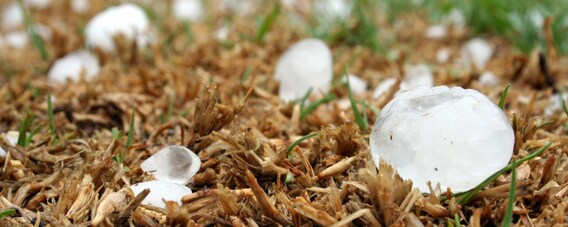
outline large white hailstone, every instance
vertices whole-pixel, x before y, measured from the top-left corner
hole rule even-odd
[[[6,30],[8,30],[22,26],[24,19],[24,12],[23,12],[21,7],[16,3],[18,2],[13,2],[9,4],[2,10],[2,27]]]
[[[71,0],[71,8],[73,11],[74,12],[80,14],[87,12],[88,8],[89,10],[90,0]]]
[[[279,96],[283,101],[289,101],[301,98],[312,88],[314,92],[320,91],[324,93],[328,91],[332,77],[332,58],[330,49],[323,41],[313,38],[308,38],[300,41],[291,46],[278,61],[275,71],[275,79],[280,81]]]
[[[499,79],[490,71],[486,71],[481,74],[479,78],[479,84],[483,86],[493,86],[499,84]]]
[[[376,99],[380,98],[383,94],[387,92],[396,82],[396,79],[394,78],[390,78],[383,80],[375,89],[373,93],[373,98]]]
[[[65,83],[68,79],[74,81],[79,80],[83,72],[84,72],[85,79],[89,80],[95,76],[99,73],[100,67],[98,60],[95,56],[88,52],[84,51],[76,51],[65,56],[59,59],[53,64],[48,73],[48,77],[51,82],[59,84]]]
[[[141,163],[140,167],[145,171],[151,173],[157,180],[180,184],[187,184],[198,171],[201,165],[201,161],[197,155],[187,148],[180,146],[169,146],[162,149]]]
[[[18,141],[19,133],[18,131],[8,131],[8,132],[4,134],[5,137],[12,146],[16,146],[16,145]],[[0,147],[0,157],[5,157],[7,152]]]
[[[50,6],[51,2],[51,0],[24,0],[25,5],[29,6],[36,9],[41,9],[39,10],[45,9]]]
[[[466,66],[470,66],[469,65],[471,61],[478,69],[483,69],[491,57],[493,53],[493,49],[491,45],[483,39],[479,38],[475,38],[467,42],[466,45],[462,48],[461,53],[461,59]]]
[[[447,34],[447,28],[445,25],[441,24],[436,24],[438,25],[433,25],[428,27],[425,32],[425,37],[427,38],[437,40],[435,39],[440,39],[444,38]]]
[[[202,19],[204,13],[204,9],[203,4],[200,0],[174,0],[172,7],[173,13],[176,19],[184,21],[198,21]]]
[[[353,6],[351,1],[341,0],[317,0],[314,4],[315,11],[319,18],[324,20],[335,19],[345,20],[351,15]]]
[[[352,93],[356,94],[360,94],[365,92],[367,88],[367,82],[356,75],[348,74],[347,76],[343,76],[341,79],[342,84],[343,83],[347,83],[347,80],[349,80],[349,82]]]
[[[136,39],[140,48],[144,46],[148,43],[147,37],[149,30],[149,21],[145,13],[142,8],[134,4],[129,3],[125,3],[114,7],[111,7],[101,12],[92,18],[86,26],[85,33],[87,46],[99,47],[106,51],[114,51],[114,44],[113,37],[122,34],[128,39]]]
[[[370,140],[371,151],[374,162],[378,167],[380,158],[392,165],[404,179],[410,179],[423,192],[429,192],[426,182],[431,181],[433,186],[439,183],[443,189],[450,187],[453,192],[460,192],[468,190],[476,186],[492,174],[505,166],[511,158],[515,139],[513,130],[504,113],[489,98],[477,91],[459,87],[449,88],[444,86],[429,88],[420,87],[401,94],[392,100],[384,107],[373,128]]]
[[[155,207],[165,208],[165,204],[162,200],[170,201],[174,201],[181,205],[182,196],[188,195],[192,193],[191,189],[183,185],[162,181],[154,180],[156,181],[151,181],[143,182],[135,184],[130,187],[136,196],[137,195],[147,188],[151,191],[145,198],[142,202],[142,204],[146,205],[157,206]]]

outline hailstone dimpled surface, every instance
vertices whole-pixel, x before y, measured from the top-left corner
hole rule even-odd
[[[327,92],[329,88],[332,78],[332,58],[330,49],[323,41],[313,38],[308,38],[300,41],[291,46],[278,61],[275,71],[275,79],[280,81],[279,96],[283,101],[289,101],[301,98],[312,88],[314,92],[320,91]]]
[[[434,186],[439,182],[443,189],[450,187],[453,192],[466,191],[476,186],[492,174],[506,165],[510,159],[513,151],[514,135],[512,128],[505,115],[489,98],[475,90],[465,89],[459,87],[449,88],[444,85],[432,88],[420,87],[400,94],[384,107],[373,128],[370,141],[373,160],[379,167],[379,160],[383,159],[392,165],[404,179],[410,179],[423,192],[429,192],[426,182],[431,181]]]
[[[187,184],[199,169],[201,164],[201,161],[197,155],[187,148],[180,146],[169,146],[162,149],[141,163],[140,167],[145,171],[154,175],[157,180],[180,184]]]

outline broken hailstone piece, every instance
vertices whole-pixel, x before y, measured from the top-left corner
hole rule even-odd
[[[100,68],[99,63],[96,57],[90,53],[85,51],[78,51],[68,54],[62,58],[58,59],[49,70],[48,77],[51,82],[60,84],[64,83],[69,79],[73,81],[79,80],[82,73],[84,72],[85,79],[88,80],[97,75]]]
[[[191,179],[198,171],[202,162],[197,155],[187,148],[180,146],[169,146],[162,149],[141,163],[140,167],[145,171],[152,173],[157,180],[169,182],[183,185],[188,183]]]
[[[19,132],[17,131],[7,131],[9,132],[5,133],[5,137],[12,146],[16,146],[18,140],[19,134]],[[7,152],[0,147],[0,155],[1,157],[5,157]]]
[[[120,34],[124,35],[128,40],[136,39],[138,46],[143,47],[147,45],[149,41],[149,21],[145,13],[141,7],[130,3],[125,3],[118,6],[110,7],[93,17],[86,26],[85,30],[86,42],[88,46],[101,48],[106,51],[113,51],[115,47],[113,38]]]
[[[291,46],[278,61],[275,71],[275,79],[280,81],[279,96],[283,101],[289,101],[301,98],[312,88],[314,93],[320,91],[324,93],[328,91],[332,78],[332,58],[330,49],[323,41],[313,38],[308,38],[300,41]]]
[[[203,4],[200,0],[174,0],[172,7],[173,13],[176,19],[183,21],[198,21],[202,19],[204,13]]]
[[[504,113],[489,98],[477,91],[459,87],[449,88],[444,86],[429,88],[421,87],[400,94],[392,100],[384,107],[373,128],[370,140],[371,151],[374,162],[378,167],[380,158],[392,165],[404,179],[410,179],[423,192],[429,192],[426,182],[430,181],[434,187],[439,182],[442,189],[451,188],[452,192],[460,192],[468,190],[476,186],[492,174],[505,166],[511,158],[515,139],[513,130]]]
[[[491,57],[493,53],[493,49],[489,43],[482,39],[478,38],[474,38],[466,43],[464,47],[462,48],[461,53],[461,59],[468,69],[471,63],[480,70],[483,69]]]
[[[140,182],[142,183],[135,184],[130,187],[136,196],[137,195],[147,188],[151,191],[142,202],[142,204],[146,205],[157,206],[155,207],[165,208],[165,204],[162,200],[170,201],[174,201],[181,205],[181,200],[183,196],[188,195],[192,193],[191,189],[183,185],[178,184],[169,182],[154,180],[155,181]]]

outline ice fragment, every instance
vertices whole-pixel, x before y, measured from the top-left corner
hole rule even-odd
[[[150,192],[147,196],[142,202],[142,204],[146,205],[157,206],[155,207],[166,208],[163,200],[170,201],[174,201],[179,203],[177,204],[181,204],[181,200],[183,196],[188,195],[192,193],[191,189],[183,185],[162,181],[154,180],[156,181],[151,181],[143,182],[136,184],[132,185],[131,188],[135,195],[137,195],[146,189],[150,189]]]
[[[187,184],[198,171],[202,162],[197,155],[187,148],[180,146],[169,146],[162,149],[141,163],[140,167],[145,171],[152,173],[157,180],[180,184]]]

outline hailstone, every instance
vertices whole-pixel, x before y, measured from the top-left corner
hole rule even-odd
[[[198,171],[202,162],[197,155],[185,147],[181,146],[169,146],[162,149],[154,154],[143,162],[142,162],[140,166],[143,170],[152,174],[157,180],[179,184],[187,184]]]
[[[495,172],[507,165],[512,155],[515,138],[513,130],[503,111],[494,104],[489,98],[477,91],[459,87],[449,88],[445,86],[440,86],[431,88],[421,87],[402,93],[396,97],[384,107],[376,121],[371,134],[370,143],[373,160],[378,167],[381,159],[392,165],[403,178],[412,180],[416,186],[423,192],[429,192],[427,185],[428,180],[435,186],[438,182],[444,189],[448,187],[454,192],[466,191],[476,186]]]
[[[367,88],[367,82],[356,75],[349,74],[347,75],[342,77],[341,82],[343,83],[347,83],[347,80],[349,80],[349,84],[352,92],[355,94],[361,94],[365,92]]]
[[[488,71],[486,71],[481,74],[479,78],[479,84],[483,86],[493,86],[498,84],[499,82],[499,78],[496,77],[492,72]]]
[[[483,69],[491,57],[493,53],[493,48],[489,43],[482,39],[478,38],[474,38],[466,43],[466,45],[462,48],[461,53],[461,59],[467,68],[472,62],[478,69]]]
[[[312,88],[314,92],[320,91],[324,93],[328,91],[332,78],[332,56],[329,47],[321,40],[313,38],[309,38],[300,41],[291,46],[278,61],[275,71],[275,79],[280,81],[279,96],[283,101],[289,101],[301,98]]]
[[[204,9],[203,4],[200,0],[174,0],[173,5],[172,3],[172,8],[174,16],[179,20],[186,21],[198,21],[202,19],[204,13]]]
[[[86,42],[88,46],[97,47],[109,52],[114,51],[115,47],[113,38],[120,34],[124,35],[126,39],[136,39],[136,40],[140,48],[148,44],[149,26],[149,21],[143,9],[135,4],[125,3],[118,6],[110,7],[93,17],[86,26],[85,30]]]
[[[2,27],[7,30],[8,30],[20,27],[23,23],[24,19],[24,13],[22,9],[18,4],[18,3],[14,1],[6,6],[2,11]]]
[[[314,4],[315,12],[318,16],[319,19],[325,20],[334,19],[345,20],[351,15],[353,6],[351,1],[343,0],[317,0]]]
[[[155,181],[140,182],[142,183],[135,184],[130,187],[136,196],[137,195],[147,188],[151,191],[145,198],[142,202],[142,204],[146,205],[157,206],[155,207],[166,208],[163,200],[170,201],[175,201],[181,204],[182,196],[188,195],[192,193],[191,189],[183,185],[163,181],[153,180]]]
[[[18,142],[19,132],[17,131],[9,131],[3,135],[5,135],[5,137],[12,146],[16,146],[17,142]],[[1,157],[5,157],[7,152],[0,147],[0,155]]]
[[[433,25],[428,27],[425,32],[425,37],[431,39],[435,40],[437,39],[441,39],[445,37],[447,33],[447,28],[445,25],[441,24],[436,24],[438,25]]]
[[[70,79],[74,81],[78,81],[84,69],[85,77],[87,80],[97,75],[100,69],[99,63],[96,57],[90,53],[85,51],[77,51],[72,53],[68,54],[62,58],[58,59],[49,70],[48,75],[49,80],[54,83],[63,83]]]

